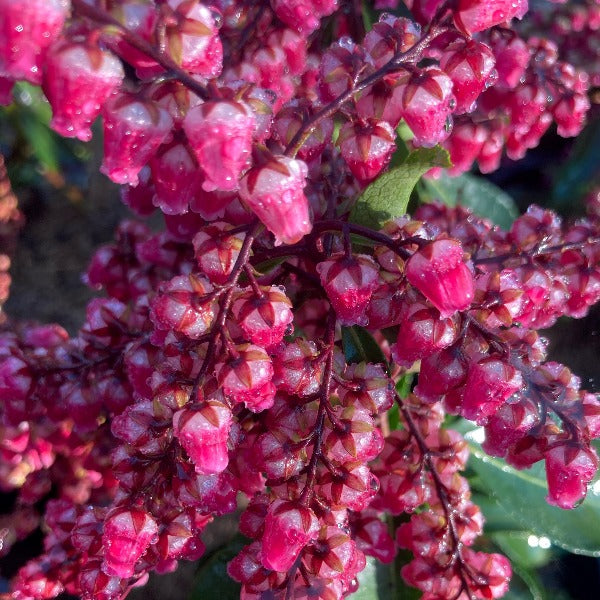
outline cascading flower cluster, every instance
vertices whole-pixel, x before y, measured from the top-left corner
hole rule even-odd
[[[360,191],[387,169],[396,148],[398,126],[403,121],[413,133],[411,147],[446,146],[458,174],[477,160],[482,171],[497,169],[504,147],[510,158],[521,157],[555,120],[560,135],[577,135],[589,108],[587,75],[559,57],[555,44],[539,38],[521,39],[508,22],[527,13],[527,1],[407,1],[415,20],[385,12],[368,32],[352,1],[257,2],[180,0],[152,1],[0,0],[0,94],[7,103],[15,80],[41,84],[53,111],[51,127],[63,135],[89,140],[93,121],[101,115],[104,129],[103,173],[123,186],[122,199],[140,218],[160,210],[166,227],[158,232],[135,220],[120,224],[113,243],[97,250],[86,273],[87,283],[105,295],[90,302],[82,329],[71,338],[60,326],[8,322],[0,334],[0,488],[19,491],[13,518],[0,553],[44,522],[44,551],[16,573],[10,594],[17,600],[50,599],[64,592],[88,599],[120,600],[155,571],[162,574],[203,555],[202,531],[211,520],[236,509],[240,495],[248,499],[238,527],[249,541],[227,569],[242,586],[242,598],[339,600],[354,592],[368,556],[391,563],[400,547],[414,555],[400,574],[428,600],[499,598],[507,591],[512,568],[505,557],[473,549],[484,520],[462,475],[469,452],[460,434],[444,426],[445,415],[459,415],[486,428],[485,451],[521,469],[545,460],[550,502],[568,510],[582,501],[599,463],[590,441],[600,436],[600,403],[564,365],[546,361],[545,341],[536,333],[563,315],[582,317],[600,298],[599,212],[567,225],[553,213],[533,206],[505,232],[463,209],[428,204],[375,230],[348,220]],[[343,334],[359,327],[389,338],[379,359],[344,353]],[[404,400],[395,389],[399,377],[419,365],[416,386]],[[390,432],[386,413],[397,405],[401,426]],[[383,515],[409,515],[391,532]]]

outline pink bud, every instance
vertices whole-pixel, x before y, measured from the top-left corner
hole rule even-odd
[[[205,475],[220,473],[226,468],[229,461],[227,443],[232,421],[231,410],[223,403],[214,400],[208,402],[198,409],[184,409],[175,413],[173,417],[174,433],[194,464],[197,473]]]
[[[308,543],[317,537],[319,530],[319,523],[314,513],[308,508],[294,503],[281,500],[276,500],[269,508],[265,521],[262,543],[261,560],[264,567],[275,571],[284,572],[288,571],[292,566],[302,550]]]
[[[251,109],[243,103],[220,101],[203,103],[190,109],[183,122],[183,126],[198,161],[206,176],[203,186],[205,190],[210,191],[217,189],[228,191],[237,190],[240,176],[249,161],[255,122]]]
[[[523,383],[521,375],[514,367],[500,360],[493,358],[488,358],[472,365],[469,370],[465,386],[461,412],[464,417],[480,424],[485,424],[490,416],[494,415],[499,408],[516,392],[522,387]]]
[[[188,213],[190,201],[201,192],[201,188],[204,178],[191,151],[186,145],[175,140],[171,143],[163,145],[149,161],[156,193],[152,202],[164,213],[168,215],[176,215]]]
[[[355,122],[348,122],[342,126],[337,141],[342,155],[353,174],[361,184],[366,184],[373,180],[387,165],[395,148],[395,132],[389,123],[375,119],[368,119]]]
[[[224,394],[236,403],[245,402],[248,408],[257,412],[273,405],[274,389],[271,383],[273,375],[273,367],[271,359],[264,349],[258,346],[250,344],[244,344],[235,347],[235,354],[229,360],[217,363],[215,370],[219,383],[222,387]]]
[[[290,2],[289,0],[272,0],[272,5],[277,17],[287,25],[296,30],[306,37],[319,27],[319,19],[325,16],[332,14],[337,8],[337,0],[295,0]]]
[[[495,63],[495,58],[490,48],[485,44],[472,40],[465,41],[459,40],[446,48],[440,59],[440,68],[451,78],[453,85],[453,91],[456,101],[456,105],[453,112],[459,114],[472,111],[475,107],[475,102],[484,89],[493,82],[495,75],[493,71]]]
[[[167,111],[153,102],[139,99],[134,95],[122,93],[107,102],[104,108],[104,159],[100,170],[115,182],[137,185],[139,172],[155,153],[159,146],[169,138],[174,123]]]
[[[573,509],[582,501],[586,494],[588,485],[596,473],[598,466],[598,457],[593,449],[563,444],[555,447],[546,453],[546,470],[549,492],[547,499],[549,503],[564,509]]]
[[[92,137],[91,126],[100,113],[103,105],[120,85],[124,75],[120,61],[111,53],[96,46],[77,43],[61,43],[51,48],[46,61],[43,78],[43,90],[53,109],[52,128],[63,136],[75,137],[88,142]]]
[[[167,30],[168,49],[172,57],[183,69],[205,77],[216,77],[221,73],[223,58],[223,49],[214,15],[208,5],[197,0],[169,0],[165,2],[173,11],[173,24],[169,23]]]
[[[165,284],[153,301],[150,316],[152,320],[159,329],[181,332],[192,339],[196,339],[208,331],[215,317],[215,305],[214,298],[210,294],[213,288],[207,280],[200,276],[188,275],[190,276],[177,276]]]
[[[240,183],[240,195],[242,199],[276,237],[276,246],[282,243],[292,244],[297,242],[313,229],[309,214],[308,201],[303,191],[306,183],[307,168],[304,162],[283,156],[274,156],[272,160],[268,161],[265,165],[257,166],[250,170]]]
[[[126,578],[133,576],[136,562],[141,558],[155,538],[158,532],[157,524],[149,514],[141,510],[133,509],[118,509],[109,516],[104,524],[103,542],[104,548],[104,556],[103,571],[108,575]]]
[[[70,8],[70,2],[66,0],[0,0],[0,13],[2,17],[0,21],[0,76],[15,79],[25,79],[35,84],[41,84],[42,70],[46,49],[53,43],[60,33]]]
[[[237,260],[245,238],[244,233],[227,234],[232,226],[224,222],[213,222],[202,229],[193,237],[194,254],[202,273],[215,284],[222,285],[226,283],[232,271]]]
[[[236,321],[250,341],[267,349],[281,342],[290,324],[293,320],[293,314],[291,310],[292,303],[285,294],[283,288],[273,286],[262,289],[263,297],[258,297],[251,288],[248,288],[235,297],[231,310]]]
[[[522,18],[528,9],[528,0],[459,0],[457,9],[454,13],[454,21],[457,28],[467,35],[472,35],[472,34],[492,27],[508,21],[515,17]]]
[[[406,276],[409,282],[422,293],[440,312],[441,317],[445,318],[469,307],[474,297],[474,282],[470,269],[464,261],[462,248],[459,242],[448,239],[441,239],[426,245],[415,253],[408,261],[406,267]]]
[[[379,282],[379,269],[377,264],[369,255],[359,255],[348,257],[339,252],[316,266],[317,270],[328,297],[341,323],[345,325],[366,325],[365,311],[374,290]]]
[[[426,67],[406,77],[403,99],[403,105],[404,109],[403,118],[414,134],[413,143],[417,146],[431,147],[447,138],[450,133],[450,116],[455,104],[455,98],[452,91],[452,80],[442,71],[434,67]]]

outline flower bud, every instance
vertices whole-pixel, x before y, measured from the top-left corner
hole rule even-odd
[[[474,299],[474,282],[470,269],[464,261],[462,248],[459,242],[448,239],[441,239],[426,245],[419,250],[408,260],[406,268],[406,276],[409,282],[423,294],[439,311],[442,318],[448,317],[459,311],[466,310]]]

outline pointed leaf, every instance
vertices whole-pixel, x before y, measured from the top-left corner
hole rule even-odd
[[[366,188],[358,199],[350,214],[350,221],[379,230],[388,221],[405,214],[412,191],[423,174],[433,167],[449,167],[451,164],[448,152],[442,148],[438,146],[432,148],[420,148],[410,153],[403,163],[383,174]]]
[[[451,177],[444,174],[438,179],[427,179],[422,181],[419,194],[421,201],[428,202],[438,200],[449,206],[453,207],[459,204],[471,209],[474,213],[491,221],[504,229],[509,229],[513,221],[520,214],[513,199],[498,187],[482,177],[475,176],[467,173],[457,177]]]

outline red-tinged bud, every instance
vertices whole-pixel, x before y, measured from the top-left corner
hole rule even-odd
[[[245,402],[249,409],[258,412],[270,407],[273,403],[275,388],[270,384],[273,376],[273,367],[270,357],[263,348],[250,344],[236,346],[234,356],[225,362],[218,362],[215,369],[219,383],[222,387],[225,395],[231,399],[234,403]]]
[[[557,125],[557,133],[563,137],[572,137],[578,135],[581,131],[585,123],[586,116],[591,106],[587,94],[570,93],[562,97],[553,108],[552,112]]]
[[[203,175],[193,154],[186,144],[174,140],[171,144],[162,146],[150,161],[150,166],[155,192],[152,202],[164,213],[168,215],[175,215],[186,214],[189,209],[190,201],[202,192]]]
[[[188,276],[178,276],[166,283],[153,301],[150,317],[158,329],[173,330],[183,334],[195,340],[208,331],[215,317],[215,301],[209,294],[213,289],[212,285],[201,276],[190,275]]]
[[[442,71],[435,67],[426,67],[406,76],[404,83],[405,87],[403,95],[403,117],[414,135],[413,143],[417,146],[432,147],[447,138],[451,131],[451,126],[450,116],[456,101],[452,91],[452,80]]]
[[[379,283],[379,268],[376,262],[368,255],[355,255],[348,257],[338,252],[316,266],[323,286],[340,322],[345,325],[366,324],[365,311],[373,291]]]
[[[472,586],[476,597],[491,599],[500,598],[506,594],[512,574],[512,569],[509,561],[505,556],[498,554],[489,554],[481,552],[475,552],[468,548],[465,548],[463,555],[465,561],[474,574]]]
[[[99,115],[105,102],[110,98],[122,82],[124,74],[120,61],[111,53],[91,44],[77,43],[59,43],[50,49],[45,64],[43,79],[43,90],[53,109],[51,127],[65,137],[75,137],[87,142],[92,138],[91,125]]]
[[[470,170],[475,160],[479,157],[484,145],[488,139],[489,132],[485,126],[479,125],[472,123],[462,123],[454,127],[450,136],[442,145],[449,151],[451,160],[453,166],[447,172],[452,175],[459,175]]]
[[[342,126],[337,140],[342,156],[353,174],[362,185],[366,184],[373,180],[387,165],[395,148],[395,132],[389,123],[375,119],[367,119],[354,122],[348,122]]]
[[[310,396],[318,391],[323,377],[323,362],[318,360],[320,355],[315,342],[299,338],[281,348],[273,358],[274,370],[274,382],[279,390],[303,397]]]
[[[223,50],[214,14],[207,5],[196,0],[167,0],[165,4],[173,10],[170,20],[167,16],[166,36],[168,49],[173,59],[184,69],[190,72],[209,78],[218,76],[222,71]]]
[[[516,87],[525,71],[530,59],[530,54],[528,46],[522,39],[510,32],[508,37],[502,34],[508,30],[494,30],[491,37],[490,44],[496,59],[496,66],[497,78],[495,86],[512,89]]]
[[[232,307],[232,313],[236,322],[250,341],[267,349],[281,342],[289,326],[293,320],[293,314],[291,310],[292,304],[290,300],[285,294],[283,288],[274,286],[261,288],[262,296],[258,297],[252,288],[247,288],[235,297]]]
[[[158,532],[158,526],[152,517],[144,511],[136,509],[118,509],[109,516],[105,522],[103,536],[104,555],[103,570],[107,575],[125,578],[133,576],[136,563],[148,549],[150,544],[154,542]]]
[[[390,563],[394,558],[396,554],[396,547],[394,541],[388,532],[388,528],[386,522],[382,521],[377,512],[371,509],[367,509],[361,513],[352,513],[349,515],[350,519],[350,526],[358,549],[368,556],[372,556],[384,563]]]
[[[594,450],[590,448],[583,448],[577,445],[561,444],[556,446],[546,453],[546,472],[549,491],[547,501],[551,504],[564,509],[571,509],[576,507],[585,497],[588,485],[595,475],[598,468],[598,458]]]
[[[595,439],[600,437],[600,397],[594,393],[582,392],[582,403],[584,416],[590,438]]]
[[[419,39],[421,35],[420,25],[409,19],[402,17],[397,17],[388,13],[382,13],[379,22],[374,24],[371,30],[366,34],[363,44],[369,59],[376,68],[380,68],[391,60],[395,55],[408,51]]]
[[[458,0],[457,11],[453,11],[453,16],[456,27],[469,36],[475,33],[509,21],[515,17],[522,18],[528,9],[528,0]]]
[[[459,40],[446,48],[440,59],[440,67],[452,80],[453,86],[452,90],[456,100],[456,105],[453,110],[454,114],[470,113],[475,107],[476,100],[485,88],[493,83],[495,76],[494,70],[495,58],[490,48],[485,44],[472,40]]]
[[[469,369],[465,386],[461,410],[463,416],[480,424],[485,424],[490,416],[494,415],[499,408],[524,385],[520,372],[510,365],[495,358],[488,358],[472,365]]]
[[[319,528],[319,522],[313,511],[308,508],[292,502],[286,502],[282,500],[277,500],[270,505],[266,516],[262,541],[261,562],[265,568],[284,573],[290,569],[298,557],[303,548],[318,536]]]
[[[170,138],[173,121],[167,111],[153,102],[139,99],[134,95],[122,93],[106,103],[103,110],[104,120],[104,158],[100,170],[116,183],[126,183],[137,185],[139,172],[155,153],[159,146]]]
[[[347,367],[344,373],[344,381],[349,382],[347,387],[341,384],[338,390],[339,399],[343,406],[362,406],[374,415],[388,410],[393,404],[395,397],[393,382],[385,373],[382,365],[363,363],[352,364]]]
[[[42,68],[47,48],[53,43],[60,33],[70,8],[70,2],[66,0],[0,0],[0,13],[3,17],[0,21],[0,76],[15,79],[25,79],[35,84],[40,84],[42,77]]]
[[[174,433],[193,462],[197,473],[207,475],[220,473],[226,468],[229,461],[227,443],[232,422],[231,410],[224,404],[215,400],[211,400],[197,409],[184,409],[174,413],[173,422]]]
[[[204,228],[195,235],[193,242],[195,257],[201,271],[213,284],[222,285],[226,283],[238,258],[245,237],[244,233],[236,233],[231,235],[227,232],[233,227],[226,222],[214,222]]]
[[[441,239],[428,244],[416,252],[408,261],[406,267],[406,276],[409,282],[423,294],[439,311],[442,318],[448,317],[459,311],[466,310],[474,299],[474,283],[472,273],[463,258],[463,251],[459,242],[448,239]]]
[[[206,191],[222,190],[231,191],[238,188],[239,179],[249,160],[255,121],[252,111],[246,104],[226,101],[204,103],[190,109],[183,122],[183,126],[197,159],[206,177],[203,187]]]
[[[282,48],[285,54],[286,60],[286,65],[291,75],[301,75],[306,67],[307,42],[306,38],[290,28],[284,28],[273,32],[268,39],[269,46],[277,46]]]
[[[296,243],[312,230],[312,224],[310,219],[308,201],[304,193],[308,171],[306,164],[301,161],[282,156],[274,156],[266,164],[253,167],[242,180],[240,184],[240,195],[245,204],[252,210],[275,236],[277,245],[284,243],[289,244]]]
[[[296,30],[303,36],[308,37],[314,30],[318,28],[320,19],[333,13],[337,7],[337,0],[295,0],[291,2],[287,0],[272,0],[271,4],[278,18],[291,28]]]
[[[293,100],[284,106],[278,113],[274,125],[275,131],[279,139],[284,146],[288,146],[291,141],[303,124],[311,116],[310,105],[308,101]],[[309,161],[321,155],[326,146],[331,142],[334,127],[333,120],[330,118],[320,120],[298,151],[298,157],[304,161]]]
[[[127,0],[113,6],[112,13],[128,30],[139,36],[149,43],[154,43],[154,35],[159,16],[155,5],[143,3],[136,0]],[[117,36],[113,46],[116,50],[117,54],[136,69],[140,78],[147,73],[159,72],[163,69],[151,58],[146,54],[130,45],[122,36]]]
[[[342,37],[339,41],[331,46],[322,56],[319,68],[319,91],[322,101],[331,101],[350,89],[354,80],[364,68],[366,61],[365,51],[363,47],[354,43],[349,37]]]
[[[459,335],[459,324],[456,318],[440,318],[437,310],[417,302],[410,306],[400,327],[396,344],[393,348],[392,353],[395,361],[401,365],[410,366],[417,360],[424,359],[454,343]]]
[[[153,203],[153,199],[155,192],[153,177],[149,166],[145,166],[138,175],[138,186],[122,186],[120,190],[121,198],[122,202],[132,210],[132,212],[141,217],[146,217],[154,213],[156,209]]]
[[[518,401],[505,404],[487,421],[485,429],[485,440],[482,445],[483,449],[492,456],[505,457],[510,447],[527,435],[530,430],[539,422],[539,409],[536,403],[526,398],[522,398]]]

